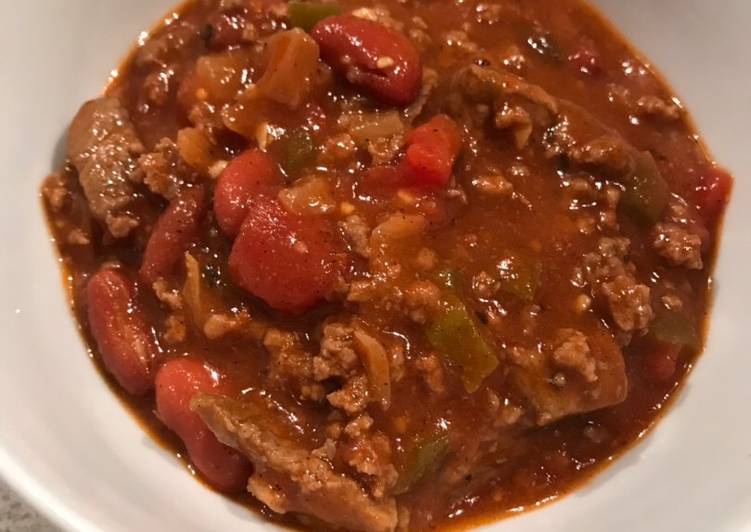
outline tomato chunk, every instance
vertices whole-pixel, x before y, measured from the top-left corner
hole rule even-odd
[[[205,193],[202,187],[194,187],[183,191],[172,201],[156,223],[145,248],[141,268],[139,273],[142,280],[150,285],[171,273],[177,263],[181,261],[184,254],[196,238],[199,224],[205,210]]]
[[[701,215],[707,225],[711,227],[718,220],[729,200],[733,185],[733,179],[729,174],[719,169],[714,168],[705,172],[700,178],[697,188],[697,200]]]
[[[260,196],[251,201],[247,218],[234,244],[229,261],[230,272],[237,284],[252,294],[262,299],[273,308],[285,311],[300,312],[331,296],[338,278],[344,271],[346,260],[330,222],[323,218],[315,216],[299,216],[286,211],[275,198]]]
[[[222,492],[233,493],[244,491],[248,478],[252,472],[252,467],[247,458],[219,441],[197,414],[190,410],[190,401],[197,393],[227,394],[227,386],[217,377],[216,372],[197,359],[186,357],[172,360],[161,366],[156,376],[156,407],[158,416],[163,423],[177,434],[183,441],[192,462],[211,485]]]
[[[461,133],[455,122],[445,115],[437,115],[427,123],[414,129],[406,139],[407,149],[405,157],[402,162],[402,166],[412,182],[418,185],[441,186],[447,184],[452,174],[453,167],[459,154],[462,143]]]
[[[90,327],[105,366],[123,388],[129,393],[136,396],[144,395],[152,389],[151,363],[158,352],[158,348],[140,311],[135,302],[134,285],[122,274],[112,269],[104,269],[95,274],[89,281],[86,291]]]
[[[281,187],[284,182],[283,176],[277,164],[271,156],[257,149],[251,149],[243,153],[231,161],[221,174],[218,180],[214,197],[214,209],[219,227],[229,236],[236,236],[239,232],[248,211],[248,201],[258,194],[272,192]]]

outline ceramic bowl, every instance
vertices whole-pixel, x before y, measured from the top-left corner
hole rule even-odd
[[[109,74],[139,35],[170,8],[171,0],[55,0],[14,2],[0,1],[2,63],[0,67],[0,198],[0,337],[2,341],[0,385],[0,474],[20,493],[62,527],[72,531],[244,531],[269,529],[258,517],[194,482],[175,458],[151,441],[108,389],[87,357],[70,313],[38,197],[39,183],[60,159],[63,131],[81,102],[101,91]],[[701,0],[597,0],[597,4],[662,71],[689,108],[713,155],[736,176],[736,188],[727,218],[718,268],[716,300],[707,349],[671,412],[650,435],[590,483],[554,505],[488,526],[486,530],[525,532],[653,532],[751,532],[751,354],[747,351],[751,292],[751,208],[751,143],[751,65],[749,61],[751,4],[748,0]]]

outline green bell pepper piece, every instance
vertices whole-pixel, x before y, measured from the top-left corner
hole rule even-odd
[[[340,6],[336,3],[327,3],[308,1],[293,1],[288,4],[290,20],[293,26],[301,28],[308,32],[312,30],[318,22],[328,17],[340,14],[341,10]]]
[[[405,493],[411,490],[425,477],[437,471],[444,461],[448,454],[450,447],[450,442],[448,436],[444,431],[437,434],[429,436],[419,443],[410,451],[404,468],[401,472],[394,488],[394,493],[397,495]]]
[[[467,392],[472,393],[476,391],[484,380],[496,369],[499,363],[493,349],[483,336],[477,323],[461,300],[454,294],[450,294],[447,298],[445,310],[430,323],[426,332],[427,338],[432,347],[438,351],[452,365],[459,368],[464,386]]]
[[[667,344],[695,349],[699,347],[700,341],[700,337],[694,323],[689,317],[682,313],[664,309],[660,309],[655,312],[655,316],[650,326],[650,335],[656,340],[662,343]]]
[[[650,152],[646,151],[635,154],[635,168],[633,174],[624,182],[625,190],[621,200],[621,206],[624,211],[638,221],[645,224],[654,224],[659,220],[668,203],[670,195],[670,187],[663,177],[653,157]]]

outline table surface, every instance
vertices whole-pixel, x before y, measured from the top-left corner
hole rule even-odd
[[[59,532],[58,528],[54,526],[46,519],[22,500],[10,490],[6,484],[0,478],[0,532]]]

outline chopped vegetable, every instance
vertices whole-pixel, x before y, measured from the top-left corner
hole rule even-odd
[[[196,128],[184,128],[178,131],[177,138],[177,146],[179,151],[180,157],[192,167],[206,174],[208,173],[209,168],[217,161],[212,152],[213,147],[207,135],[203,130]]]
[[[407,137],[407,150],[402,165],[406,173],[414,184],[440,186],[446,185],[451,178],[453,167],[461,150],[462,142],[461,132],[455,122],[446,115],[437,115],[427,123],[414,129]]]
[[[238,92],[248,80],[249,55],[243,50],[230,50],[225,52],[202,56],[196,63],[194,89],[196,93],[203,93],[204,99],[217,104],[228,102],[233,99]]]
[[[318,45],[310,36],[300,29],[296,28],[273,35],[268,42],[268,62],[266,70],[257,84],[258,94],[292,109],[298,108],[305,100],[309,92],[318,65],[319,53]]]
[[[316,155],[316,148],[311,136],[305,129],[298,129],[289,133],[281,138],[272,145],[272,149],[280,162],[288,177],[293,178],[297,176],[303,169],[309,166],[315,161]]]
[[[652,224],[658,221],[669,200],[670,192],[669,186],[663,177],[651,153],[644,151],[636,154],[634,158],[635,166],[634,173],[624,182],[625,190],[620,204],[627,213],[642,223]]]
[[[332,211],[336,207],[336,203],[331,191],[331,188],[326,178],[321,176],[311,176],[298,180],[293,186],[280,190],[278,197],[283,206],[289,211],[300,216],[324,214]]]
[[[500,290],[526,303],[531,303],[534,299],[541,282],[542,267],[540,262],[533,258],[518,253],[517,255],[506,258],[500,261],[498,265],[498,269],[500,276]]]
[[[683,347],[696,348],[699,346],[700,338],[695,326],[691,319],[683,313],[661,309],[657,309],[653,320],[650,327],[650,333],[652,337],[662,343]]]
[[[404,124],[401,119],[400,113],[396,111],[389,111],[384,113],[374,113],[357,115],[350,120],[349,125],[349,133],[353,140],[359,145],[365,145],[369,142],[384,138],[402,134],[404,133]]]
[[[418,443],[410,452],[405,465],[394,488],[394,492],[396,495],[405,493],[411,490],[425,477],[437,471],[447,457],[450,450],[450,443],[448,435],[445,431],[430,436]]]
[[[202,277],[200,264],[197,259],[189,253],[185,253],[185,258],[186,278],[183,286],[182,293],[185,304],[185,309],[192,319],[196,329],[202,331],[205,323],[210,315],[217,307],[216,303],[217,297],[205,283]]]
[[[433,320],[426,332],[428,340],[433,347],[452,364],[459,368],[466,391],[472,393],[476,391],[482,383],[498,366],[498,360],[492,348],[483,336],[477,324],[467,308],[455,294],[450,294],[447,299],[445,312]]]
[[[331,2],[297,1],[293,0],[288,3],[290,21],[294,27],[298,27],[308,32],[320,21],[328,17],[340,14],[341,10],[340,6],[336,3]]]
[[[384,409],[388,409],[391,401],[391,381],[389,360],[385,349],[381,343],[375,338],[363,330],[358,328],[353,333],[355,349],[361,360],[368,376],[370,394],[375,400],[381,404]]]

